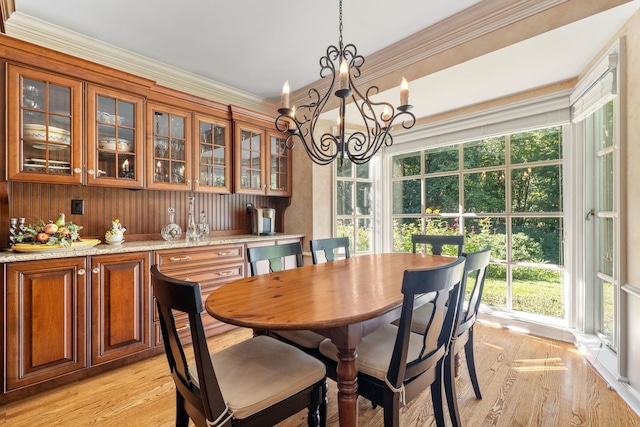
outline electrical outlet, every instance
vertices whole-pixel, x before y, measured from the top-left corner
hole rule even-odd
[[[252,204],[251,203],[247,203],[246,206],[246,214],[250,215],[253,208]]]
[[[84,201],[82,200],[78,200],[74,199],[72,200],[71,201],[71,214],[74,215],[83,215],[84,213]]]

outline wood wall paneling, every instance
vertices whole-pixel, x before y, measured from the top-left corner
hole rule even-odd
[[[211,235],[245,234],[250,232],[250,215],[246,215],[246,205],[274,207],[279,217],[283,217],[290,200],[285,198],[237,194],[224,195],[175,191],[136,190],[106,187],[10,182],[8,186],[8,202],[9,208],[6,214],[0,209],[0,222],[6,231],[0,232],[5,239],[4,248],[8,243],[9,217],[25,217],[27,223],[33,223],[40,219],[47,221],[56,219],[62,211],[68,220],[84,227],[79,234],[83,237],[104,239],[104,232],[110,228],[112,220],[118,218],[123,225],[128,228],[124,238],[130,241],[136,240],[161,239],[160,231],[169,221],[167,210],[170,206],[176,209],[175,222],[185,230],[188,217],[188,196],[195,196],[196,221],[199,221],[199,213],[204,210],[210,223]],[[84,199],[84,215],[70,215],[72,199]],[[284,232],[284,223],[280,221],[276,224],[278,232]]]

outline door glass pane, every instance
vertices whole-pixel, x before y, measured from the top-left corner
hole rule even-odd
[[[393,251],[400,252],[412,252],[412,243],[411,238],[412,234],[422,234],[422,220],[419,218],[394,218],[393,223]]]
[[[464,144],[463,149],[464,169],[484,168],[494,166],[499,166],[505,164],[505,137],[497,137],[466,143]]]
[[[599,253],[598,255],[599,263],[598,267],[600,272],[610,277],[614,277],[613,264],[614,259],[613,258],[614,251],[613,244],[613,234],[614,232],[613,227],[614,223],[612,218],[599,218],[598,221],[599,225],[598,234],[599,234],[598,238],[599,244],[597,245]]]
[[[614,337],[615,307],[615,292],[616,288],[614,284],[603,280],[597,279],[600,286],[602,303],[601,304],[601,323],[600,332],[607,338],[609,342],[614,342]]]
[[[487,171],[489,172],[471,173],[464,174],[464,211],[468,213],[496,213],[505,211],[505,179],[504,171]]]
[[[555,165],[551,166],[529,167],[512,169],[511,174],[511,205],[512,212],[558,212],[562,211],[562,169],[560,165]]]
[[[513,289],[513,297],[512,305],[514,310],[554,317],[559,318],[564,318],[564,286],[563,279],[564,275],[561,271],[557,271],[549,269],[528,267],[514,267],[512,271]]]
[[[393,183],[393,214],[417,214],[421,213],[421,180],[416,179],[414,180],[397,181]]]
[[[392,159],[392,177],[396,178],[397,177],[412,176],[420,174],[420,153],[413,153],[409,154],[405,154],[394,156]]]
[[[611,151],[601,156],[599,160],[599,173],[601,189],[599,192],[599,211],[613,211],[614,195],[614,153]]]
[[[453,175],[451,176],[445,176],[429,178],[425,178],[425,203],[426,209],[430,209],[442,213],[456,213],[460,211],[459,194],[459,175]]]
[[[424,159],[425,161],[425,173],[432,173],[458,170],[459,164],[459,145],[454,145],[456,146],[444,147],[425,151]]]

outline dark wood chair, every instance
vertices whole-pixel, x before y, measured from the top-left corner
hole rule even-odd
[[[388,324],[363,338],[357,349],[358,393],[369,400],[375,405],[381,405],[384,409],[384,426],[399,426],[399,409],[420,394],[430,385],[435,418],[438,426],[445,426],[443,391],[443,368],[459,314],[456,309],[462,305],[464,292],[463,277],[465,258],[461,257],[450,264],[432,269],[405,271],[402,285],[403,301],[399,326]],[[433,315],[425,330],[420,334],[411,331],[415,298],[424,294],[432,294]],[[320,350],[323,355],[337,362],[337,348],[327,339],[320,345]],[[446,304],[450,298],[453,303]]]
[[[480,251],[461,254],[466,260],[464,278],[464,287],[471,290],[468,303],[464,305],[460,315],[460,319],[456,335],[446,362],[445,373],[445,390],[453,427],[458,426],[459,414],[457,404],[455,385],[455,378],[458,372],[459,352],[464,348],[467,366],[477,399],[482,399],[476,373],[473,346],[473,330],[481,300],[485,277],[490,259],[490,247]],[[430,302],[421,306],[415,310],[412,323],[412,331],[419,333],[425,330],[433,311],[433,306]]]
[[[326,418],[326,392],[325,367],[323,363],[294,347],[267,336],[259,336],[239,343],[212,354],[208,350],[201,317],[203,305],[199,283],[179,280],[164,276],[155,265],[151,267],[153,289],[157,304],[165,350],[176,389],[176,426],[187,427],[190,419],[199,427],[218,426],[252,426],[261,427],[277,423],[308,407],[308,426],[324,425]],[[185,350],[179,338],[174,316],[181,313],[188,315],[194,363],[189,364],[185,355]]]
[[[342,250],[345,258],[350,258],[350,252],[349,247],[350,243],[348,237],[340,237],[338,238],[317,239],[309,241],[310,248],[312,255],[313,264],[317,264],[324,261],[323,260],[320,255],[324,255],[324,259],[328,262],[335,260],[335,254],[336,250]]]
[[[274,272],[282,271],[285,265],[283,260],[288,257],[295,259],[295,267],[303,266],[302,253],[302,246],[300,242],[294,243],[259,247],[248,248],[247,255],[250,266],[252,276],[260,274],[259,264],[266,262],[268,265],[268,272]],[[267,334],[273,337],[284,341],[297,347],[314,356],[320,356],[318,347],[325,337],[312,331],[305,330],[295,331],[286,331],[266,331]]]
[[[446,245],[457,246],[457,256],[461,255],[463,251],[464,241],[464,235],[432,235],[412,234],[412,252],[417,254],[417,244],[431,245],[431,253],[435,255],[442,255],[443,247]]]
[[[303,266],[302,251],[302,246],[300,242],[292,243],[248,248],[247,251],[248,260],[250,265],[250,271],[252,276],[260,274],[259,266],[263,263],[267,263],[269,272],[282,271],[285,265],[285,259],[290,257],[295,259],[295,267]]]

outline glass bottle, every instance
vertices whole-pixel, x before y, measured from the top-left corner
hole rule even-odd
[[[169,223],[162,228],[161,234],[164,239],[168,241],[173,241],[179,239],[181,235],[182,231],[180,226],[174,222],[175,216],[175,209],[171,207],[168,208],[169,218]]]
[[[194,207],[194,203],[195,197],[189,197],[189,207],[187,227],[186,236],[186,240],[189,241],[199,240],[200,236],[200,233],[195,221]]]

